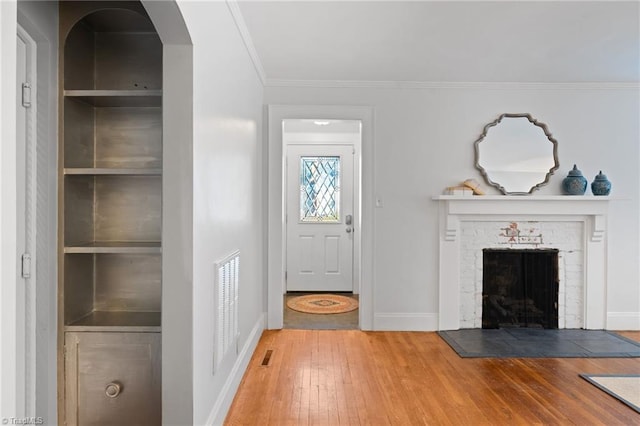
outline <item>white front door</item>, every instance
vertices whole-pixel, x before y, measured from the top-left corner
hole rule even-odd
[[[287,149],[287,194],[286,203],[287,260],[286,287],[287,291],[353,291],[353,285],[354,199],[354,147],[350,145],[289,145]]]

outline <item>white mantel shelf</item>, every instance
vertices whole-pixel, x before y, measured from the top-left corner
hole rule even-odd
[[[606,266],[607,252],[606,235],[610,201],[617,199],[609,196],[529,195],[501,195],[467,196],[436,195],[431,198],[439,204],[440,225],[439,330],[459,329],[460,320],[460,254],[461,240],[470,236],[460,236],[461,222],[484,222],[515,221],[548,222],[582,222],[584,237],[582,250],[585,254],[584,261],[584,329],[606,329],[606,299],[607,277]]]
[[[606,214],[609,202],[615,199],[609,196],[565,196],[561,195],[543,196],[502,196],[498,195],[480,196],[463,196],[440,195],[432,197],[433,201],[438,201],[455,209],[457,214],[476,214],[484,212],[489,213],[493,210],[495,212],[517,214],[521,212],[528,214],[599,214],[599,212]]]
[[[540,196],[510,196],[500,195],[478,196],[462,196],[440,195],[432,197],[434,201],[438,201],[444,205],[445,225],[445,240],[454,241],[457,237],[459,226],[459,221],[461,217],[472,215],[478,218],[484,217],[488,220],[494,216],[509,216],[515,219],[524,215],[535,221],[539,216],[592,216],[590,238],[595,241],[601,241],[604,237],[606,226],[606,218],[608,213],[609,203],[613,198],[609,196],[576,196],[562,195]]]
[[[445,195],[438,195],[433,197],[433,200],[442,201],[450,200],[471,201],[550,201],[576,201],[581,202],[606,201],[614,199],[612,196],[598,196],[584,195],[580,196],[564,195],[481,195],[467,196]]]

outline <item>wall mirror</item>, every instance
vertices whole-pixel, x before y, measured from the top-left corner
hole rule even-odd
[[[547,183],[553,172],[559,168],[557,153],[557,141],[553,138],[546,125],[538,121],[528,114],[512,114],[506,113],[501,115],[494,121],[486,125],[481,136],[475,142],[475,164],[489,185],[496,187],[505,195],[523,195],[530,194]]]

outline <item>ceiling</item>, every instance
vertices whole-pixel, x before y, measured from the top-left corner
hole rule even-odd
[[[254,1],[236,0],[268,82],[280,80],[430,82],[615,82],[640,82],[640,2],[524,1],[330,1]]]

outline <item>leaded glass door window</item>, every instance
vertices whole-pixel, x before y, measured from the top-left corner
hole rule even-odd
[[[314,222],[335,223],[340,222],[340,156],[303,156],[300,160],[300,212],[299,221],[304,222]]]

